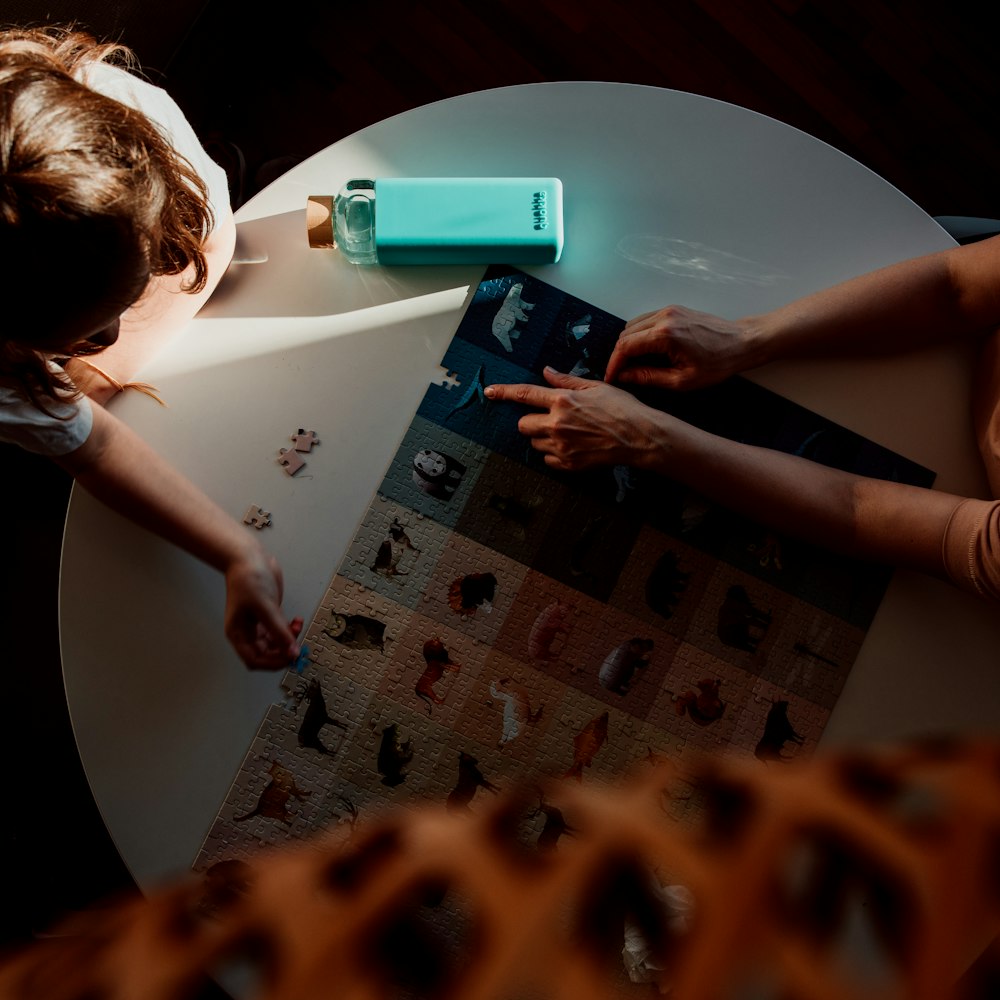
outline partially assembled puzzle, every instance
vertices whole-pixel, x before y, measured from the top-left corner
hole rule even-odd
[[[304,637],[304,654],[282,680],[287,696],[269,709],[194,864],[198,870],[321,827],[340,827],[348,837],[358,819],[383,805],[443,802],[455,810],[476,810],[481,799],[511,785],[538,789],[534,836],[551,844],[572,833],[572,821],[546,805],[542,781],[608,781],[645,761],[710,749],[759,759],[762,768],[811,751],[823,731],[889,580],[889,571],[816,549],[750,523],[669,480],[624,467],[555,474],[516,428],[524,407],[488,400],[482,390],[492,382],[542,383],[543,366],[599,379],[624,322],[539,280],[508,268],[490,268],[477,290],[442,363],[449,376],[430,387]],[[696,393],[648,395],[644,400],[715,433],[874,477],[930,486],[933,473],[742,378]],[[682,822],[700,808],[696,787],[688,801],[673,806]],[[249,524],[270,513],[248,511]]]

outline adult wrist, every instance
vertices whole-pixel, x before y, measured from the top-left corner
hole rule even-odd
[[[663,411],[650,410],[650,425],[645,435],[646,440],[633,459],[628,464],[639,469],[669,475],[674,461],[678,443],[676,439],[678,433],[682,434],[686,426],[683,422]]]
[[[778,353],[775,333],[768,326],[766,316],[750,316],[736,321],[739,330],[740,352],[739,370],[744,371],[760,367],[777,359]]]

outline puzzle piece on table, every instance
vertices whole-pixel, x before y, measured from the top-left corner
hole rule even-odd
[[[300,427],[297,432],[289,437],[294,444],[294,450],[298,452],[310,452],[314,445],[321,443],[315,432],[311,430],[307,431]]]
[[[438,385],[444,387],[450,391],[453,388],[458,387],[461,383],[455,372],[449,370],[443,366],[438,366],[436,373],[430,380],[430,385]]]
[[[306,463],[299,456],[295,450],[291,449],[281,448],[278,453],[277,463],[283,467],[287,475],[292,476],[296,474]]]
[[[252,504],[248,508],[243,517],[243,524],[251,525],[258,530],[271,525],[271,516],[270,512],[265,511],[256,504]]]

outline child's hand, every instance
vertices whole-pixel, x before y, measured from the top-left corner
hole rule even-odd
[[[225,619],[226,635],[246,665],[251,669],[278,670],[285,668],[298,654],[297,634],[301,627],[301,619],[296,619],[297,629],[287,624],[281,613],[282,575],[276,560],[261,548],[232,562],[225,573],[227,596]]]
[[[78,484],[114,510],[178,546],[224,574],[226,584],[225,633],[242,660],[252,669],[281,670],[298,656],[296,633],[284,620],[281,610],[283,580],[277,561],[248,532],[247,527],[233,519],[121,421],[101,406],[94,406],[92,431],[84,444],[56,461],[77,480]]]

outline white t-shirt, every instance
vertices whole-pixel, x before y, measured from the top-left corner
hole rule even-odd
[[[217,226],[229,206],[229,188],[225,171],[209,157],[180,108],[167,92],[115,66],[97,62],[86,67],[80,81],[105,96],[139,110],[157,125],[171,147],[188,161],[207,188],[209,204]]]
[[[156,124],[173,149],[185,158],[206,185],[210,207],[217,226],[229,206],[228,181],[224,170],[208,156],[180,108],[165,91],[115,66],[98,63],[85,68],[81,81],[97,92],[141,111]],[[25,397],[16,380],[0,377],[0,440],[16,444],[30,451],[53,456],[64,455],[77,449],[85,442],[92,428],[93,413],[90,401],[85,397],[75,400],[45,402],[52,415],[39,409]]]
[[[55,401],[45,397],[46,412],[39,408],[26,397],[16,380],[0,377],[0,440],[18,445],[29,451],[52,456],[65,455],[79,448],[89,436],[93,422],[92,402],[85,395],[75,400]]]

